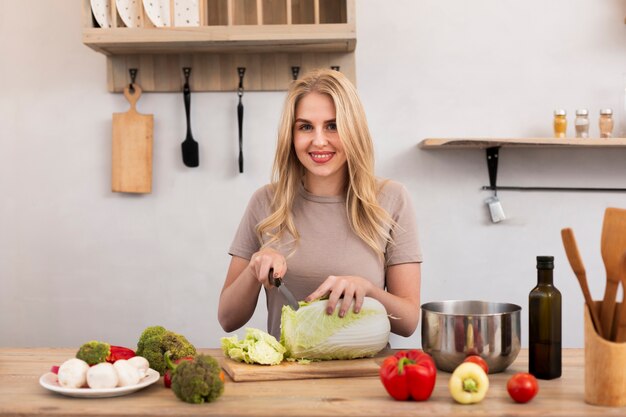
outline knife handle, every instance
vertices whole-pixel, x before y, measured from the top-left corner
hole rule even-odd
[[[280,278],[274,278],[273,273],[274,272],[273,268],[270,268],[268,275],[268,279],[269,283],[273,286],[278,287],[281,285],[281,281]]]

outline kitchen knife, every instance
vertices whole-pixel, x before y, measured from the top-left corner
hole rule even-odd
[[[282,278],[273,278],[273,268],[270,268],[268,276],[269,281],[273,286],[277,287],[278,291],[284,296],[287,301],[288,305],[296,312],[299,308],[299,304],[295,297],[290,290],[286,287],[282,281]]]

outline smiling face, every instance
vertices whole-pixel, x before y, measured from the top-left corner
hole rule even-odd
[[[338,195],[343,193],[347,176],[347,159],[337,130],[335,105],[330,95],[311,92],[301,98],[295,108],[295,122],[293,128],[294,149],[299,160],[305,169],[304,185],[308,192],[319,195]]]

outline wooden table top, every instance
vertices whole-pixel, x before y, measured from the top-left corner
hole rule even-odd
[[[474,405],[455,404],[448,391],[447,384],[450,373],[438,372],[436,387],[432,396],[427,402],[395,402],[387,393],[377,377],[337,378],[289,381],[233,382],[227,378],[224,393],[215,403],[198,405],[188,404],[178,400],[170,390],[164,388],[161,381],[130,395],[112,398],[94,399],[70,398],[48,391],[39,385],[39,377],[49,371],[51,365],[59,364],[74,355],[75,349],[55,348],[0,348],[0,416],[182,416],[303,416],[438,416],[527,416],[531,415],[576,417],[583,416],[626,415],[626,407],[616,408],[594,406],[584,403],[584,349],[563,349],[563,375],[559,380],[539,381],[540,387],[537,397],[527,404],[515,404],[506,393],[506,382],[513,373],[527,371],[528,357],[527,350],[523,349],[515,362],[506,372],[490,375],[490,389],[484,401]],[[223,355],[219,349],[199,349],[220,359]]]

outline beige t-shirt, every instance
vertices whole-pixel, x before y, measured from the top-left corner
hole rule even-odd
[[[379,203],[398,224],[391,232],[393,243],[386,245],[385,260],[381,260],[374,251],[353,232],[348,221],[345,196],[317,196],[307,192],[302,185],[294,201],[293,209],[294,223],[301,237],[294,253],[290,235],[274,248],[287,258],[287,272],[282,280],[298,300],[302,300],[311,293],[330,275],[352,275],[366,278],[380,288],[385,288],[385,267],[401,263],[422,262],[422,257],[417,235],[415,213],[406,188],[400,184],[392,181],[386,181],[378,196]],[[245,212],[229,251],[230,255],[248,259],[261,248],[256,231],[257,224],[270,215],[271,189],[267,184],[254,193]],[[279,339],[281,310],[286,300],[273,286],[266,294],[268,313],[268,332]]]

